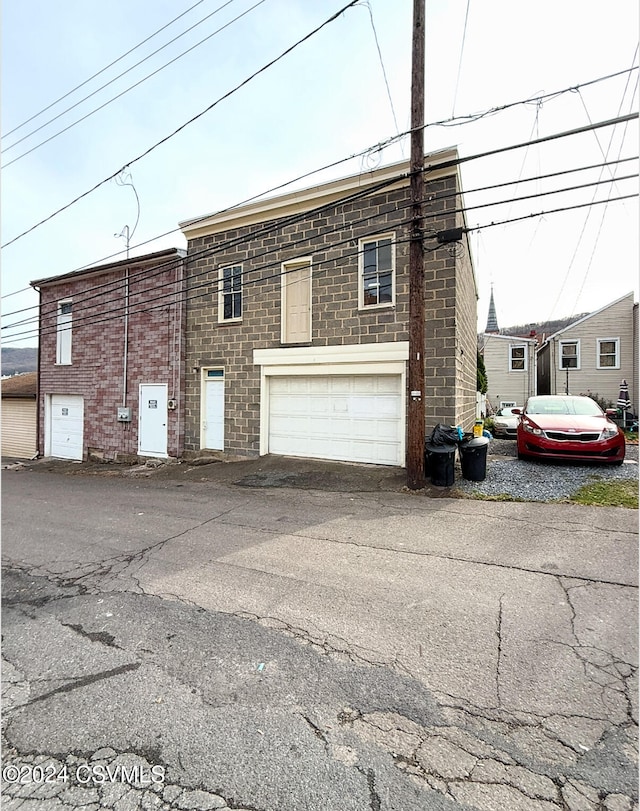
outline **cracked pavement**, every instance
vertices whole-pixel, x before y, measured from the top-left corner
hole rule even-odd
[[[637,515],[629,510],[558,505],[422,499],[408,493],[254,490],[219,482],[143,481],[8,471],[3,481],[3,808],[36,811],[115,809],[245,809],[249,811],[407,811],[431,809],[446,811],[637,811]]]

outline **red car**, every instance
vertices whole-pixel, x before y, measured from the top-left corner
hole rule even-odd
[[[523,410],[513,409],[521,415],[517,430],[517,450],[519,459],[536,458],[622,464],[625,456],[625,439],[622,430],[610,420],[595,401],[586,396],[556,395],[543,395],[529,398]]]

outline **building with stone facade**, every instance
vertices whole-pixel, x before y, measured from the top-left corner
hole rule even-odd
[[[405,162],[180,223],[188,242],[186,280],[185,451],[209,450],[244,456],[275,454],[404,466],[406,452],[410,211],[409,166]],[[456,245],[440,245],[436,233],[465,225],[456,150],[446,150],[425,157],[425,381],[426,435],[438,423],[459,424],[469,431],[475,416],[477,291],[466,232]]]
[[[38,390],[38,449],[41,456],[75,460],[92,458],[135,461],[138,457],[174,458],[183,455],[184,399],[184,250],[170,249],[32,282],[40,295]]]

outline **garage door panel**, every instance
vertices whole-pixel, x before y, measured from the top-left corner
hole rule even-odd
[[[268,451],[278,454],[392,465],[402,465],[403,435],[401,375],[337,375],[329,376],[270,377]]]

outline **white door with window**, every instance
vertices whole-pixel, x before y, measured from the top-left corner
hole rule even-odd
[[[138,441],[138,454],[144,456],[167,457],[168,441],[167,423],[168,419],[168,389],[166,384],[139,384],[139,418]]]
[[[49,418],[48,422],[49,434],[46,441],[47,454],[55,458],[74,460],[83,460],[83,434],[84,402],[83,397],[79,395],[61,395],[51,394],[49,398]]]
[[[202,410],[201,447],[205,449],[224,450],[224,371],[220,369],[204,369],[202,383]]]

